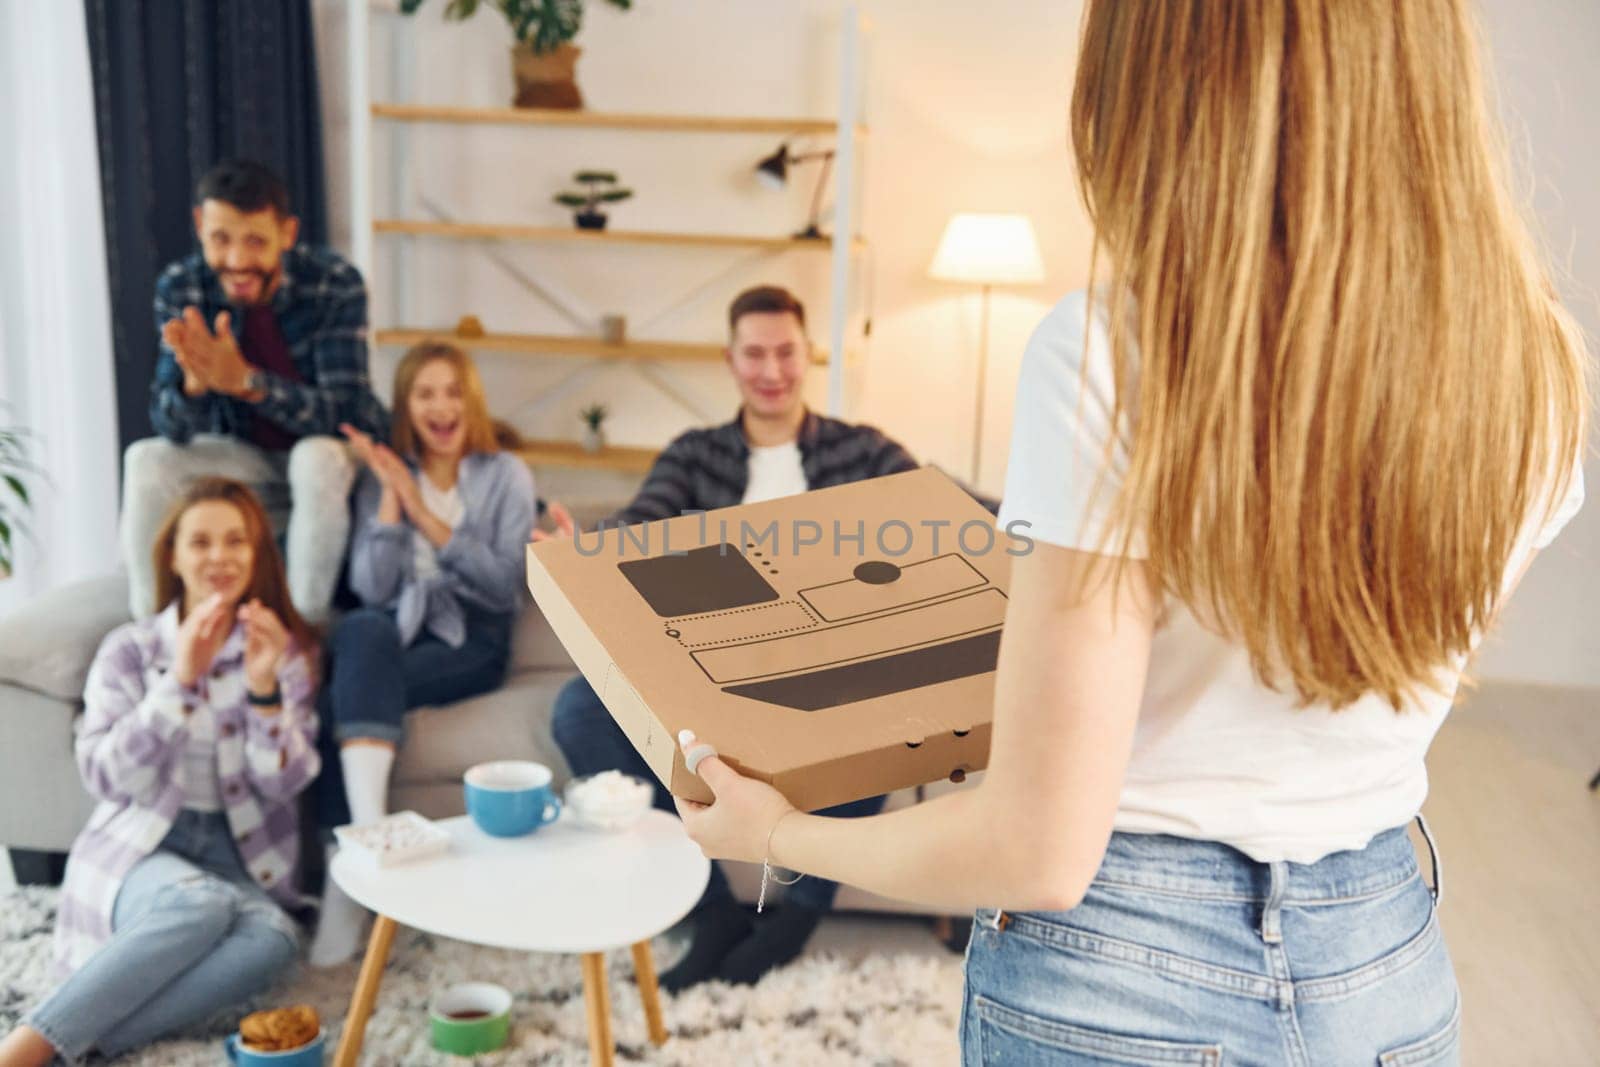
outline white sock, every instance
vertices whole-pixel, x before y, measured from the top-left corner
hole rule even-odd
[[[341,890],[330,875],[327,879],[317,927],[308,954],[309,961],[313,967],[324,968],[337,966],[352,958],[359,950],[367,915],[367,911]],[[337,850],[336,846],[328,845],[327,858],[330,867]]]
[[[395,749],[389,745],[348,744],[341,747],[340,756],[344,779],[344,785],[353,823],[360,826],[381,819],[387,812],[387,797],[390,773],[395,757]]]

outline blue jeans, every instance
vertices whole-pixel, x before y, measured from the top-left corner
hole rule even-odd
[[[1205,1064],[1336,1067],[1459,1064],[1460,1005],[1456,980],[1437,919],[1435,894],[1424,883],[1404,827],[1378,834],[1363,850],[1336,853],[1310,865],[1256,862],[1225,845],[1158,835],[1113,834],[1100,870],[1080,906],[1060,913],[978,912],[968,950],[961,1036],[964,1065]]]
[[[609,714],[602,701],[585,678],[580,675],[567,683],[556,698],[552,720],[554,738],[575,775],[587,775],[615,769],[638,777],[654,785],[654,807],[676,815],[672,797]],[[837,883],[809,876],[784,890],[785,901],[819,911],[831,910],[838,888]],[[879,813],[886,798],[879,795],[823,810],[817,814],[838,817],[860,817]],[[725,903],[734,899],[726,878],[717,862],[711,865],[711,877],[700,903]]]
[[[109,1059],[206,1020],[221,1010],[238,1006],[266,988],[293,962],[299,947],[299,931],[293,920],[249,877],[239,859],[225,815],[184,809],[155,852],[139,861],[124,880],[113,907],[113,938],[31,1012],[25,1021],[53,1044],[62,1058],[74,1062],[94,1047]]]
[[[425,632],[404,648],[392,612],[364,607],[341,618],[329,642],[329,673],[320,693],[322,770],[317,786],[318,817],[324,827],[344,825],[350,821],[338,750],[340,743],[356,738],[371,738],[401,744],[405,712],[413,708],[446,704],[497,689],[503,683],[509,662],[513,615],[469,611],[465,644],[455,649]]]

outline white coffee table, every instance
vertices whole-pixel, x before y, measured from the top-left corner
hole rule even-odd
[[[398,923],[444,937],[495,947],[582,955],[592,1063],[611,1065],[613,1053],[604,951],[630,945],[651,1038],[659,1046],[666,1039],[649,940],[688,914],[703,892],[709,878],[709,863],[673,815],[651,809],[634,827],[614,833],[580,829],[567,816],[527,837],[505,839],[485,835],[465,816],[437,822],[452,838],[449,853],[385,869],[346,849],[335,856],[328,873],[349,896],[377,915],[335,1059],[335,1067],[354,1067]]]

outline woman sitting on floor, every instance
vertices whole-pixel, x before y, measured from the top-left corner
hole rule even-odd
[[[536,517],[532,473],[518,457],[499,450],[476,367],[464,352],[447,344],[424,342],[407,353],[396,368],[392,449],[349,427],[344,428],[365,468],[356,488],[350,566],[350,584],[366,606],[341,619],[331,639],[329,680],[322,699],[338,749],[319,788],[321,818],[325,826],[373,821],[384,815],[390,775],[407,709],[456,701],[498,688],[506,675],[513,624],[524,602],[524,552]],[[329,880],[311,958],[314,966],[332,966],[349,958],[358,946],[364,913]]]
[[[121,626],[103,641],[89,673],[76,757],[86,788],[100,803],[71,848],[56,927],[57,966],[68,976],[0,1045],[0,1066],[22,1067],[79,1059],[92,1049],[112,1058],[207,1018],[265,989],[297,956],[300,930],[283,908],[299,901],[294,887],[299,846],[295,798],[319,773],[313,656],[316,637],[294,610],[267,517],[249,487],[231,480],[209,477],[195,482],[167,515],[153,552],[159,613]]]

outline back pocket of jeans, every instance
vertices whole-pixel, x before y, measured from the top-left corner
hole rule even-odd
[[[1173,1065],[1193,1065],[1197,1067],[1220,1067],[1224,1059],[1220,1044],[1190,1044],[1107,1033],[1019,1012],[981,996],[973,999],[978,1018],[981,1061],[984,1067],[1088,1067],[1092,1065],[1130,1065],[1134,1067],[1169,1067]]]
[[[1461,1016],[1461,1005],[1458,997],[1450,1016],[1442,1027],[1432,1034],[1402,1046],[1380,1054],[1378,1061],[1380,1067],[1432,1067],[1459,1063],[1460,1053],[1459,1043]]]

